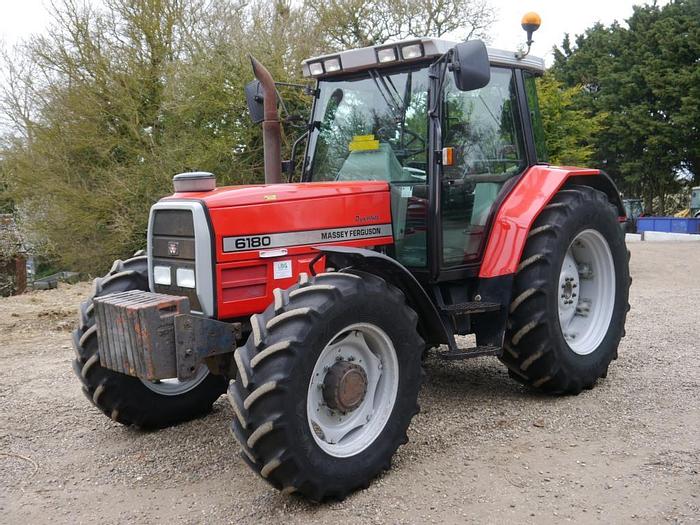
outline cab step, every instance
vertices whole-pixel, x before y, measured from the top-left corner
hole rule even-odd
[[[467,315],[474,314],[497,311],[501,309],[502,304],[491,302],[487,302],[476,301],[472,302],[468,302],[446,305],[442,306],[441,308],[444,313],[452,315]]]
[[[459,348],[455,351],[438,352],[439,357],[446,360],[459,360],[485,356],[494,356],[501,357],[504,348],[496,346],[477,346],[470,348]]]

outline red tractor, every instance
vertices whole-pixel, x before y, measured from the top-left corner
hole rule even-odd
[[[266,184],[216,188],[214,175],[199,172],[176,175],[174,194],[155,203],[150,213],[147,254],[116,262],[81,308],[80,326],[73,335],[78,356],[73,365],[89,400],[115,422],[147,428],[165,427],[205,414],[225,391],[233,409],[231,429],[242,450],[242,460],[276,488],[318,500],[343,497],[368,483],[389,464],[417,410],[423,357],[433,347],[444,360],[496,355],[516,381],[551,394],[577,394],[605,377],[624,334],[629,285],[628,254],[619,223],[625,212],[614,182],[600,170],[547,165],[534,79],[545,70],[542,59],[487,48],[479,40],[459,43],[423,38],[317,57],[303,62],[303,74],[316,80],[300,183],[282,183],[283,170],[291,177],[294,163],[281,163],[276,86],[266,69],[253,60],[257,82],[247,89],[252,114],[263,120]],[[456,336],[475,333],[476,347],[462,348]]]

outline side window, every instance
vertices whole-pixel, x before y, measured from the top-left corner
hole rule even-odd
[[[537,78],[532,74],[528,72],[524,72],[525,86],[527,97],[528,106],[530,113],[537,156],[537,160],[541,162],[548,162],[548,155],[543,124],[538,100],[537,87]]]
[[[443,266],[459,266],[479,259],[485,242],[485,227],[493,206],[505,181],[523,171],[527,164],[521,125],[518,112],[514,74],[511,69],[492,67],[490,83],[482,89],[466,92],[460,91],[455,87],[451,74],[447,78],[444,98],[442,131],[443,137],[443,147],[453,147],[453,165],[443,166],[441,189]]]
[[[476,90],[464,92],[455,88],[451,74],[446,80],[445,101],[443,112],[443,147],[454,147],[454,164],[443,169],[443,177],[453,179],[482,175],[506,175],[519,173],[526,164],[523,144],[518,117],[514,75],[511,69],[493,67],[491,73],[491,80],[486,87]]]

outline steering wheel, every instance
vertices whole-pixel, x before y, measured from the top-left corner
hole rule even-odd
[[[411,138],[405,144],[405,156],[407,157],[421,153],[425,151],[426,147],[426,140],[421,136],[417,133],[409,129],[404,128],[404,134],[409,136]],[[411,148],[411,146],[418,140],[418,146]]]
[[[409,129],[404,128],[404,135],[411,137],[408,141],[404,143],[404,148],[401,150],[394,150],[394,152],[399,159],[413,156],[424,152],[426,148],[426,140],[419,134]],[[395,129],[382,126],[376,130],[375,135],[378,140],[388,143],[394,136]],[[411,147],[415,142],[419,142],[417,146]]]

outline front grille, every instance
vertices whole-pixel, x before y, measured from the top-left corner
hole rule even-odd
[[[153,235],[164,236],[187,237],[194,238],[194,224],[191,210],[162,209],[155,211],[153,222]]]
[[[153,266],[166,266],[171,268],[171,285],[167,286],[154,283],[154,292],[182,296],[187,297],[193,310],[202,311],[196,289],[177,287],[176,268],[183,268],[195,270],[196,259],[195,229],[192,211],[177,209],[161,209],[154,211],[151,234],[152,238],[151,250],[152,262]]]

